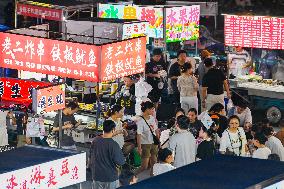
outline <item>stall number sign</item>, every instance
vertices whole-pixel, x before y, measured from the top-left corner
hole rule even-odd
[[[61,84],[63,85],[59,85],[46,88],[38,89],[34,90],[35,92],[34,94],[35,98],[32,98],[37,101],[34,104],[33,102],[33,107],[34,111],[38,114],[47,113],[45,112],[50,112],[62,109],[66,108],[65,107],[65,84]]]
[[[225,15],[225,46],[238,46],[255,48],[276,49],[284,49],[284,18],[271,17],[255,16],[245,16],[229,15]]]
[[[34,37],[8,33],[4,33],[0,32],[0,67],[15,69],[34,72],[71,78],[80,79],[97,82],[98,80],[98,65],[100,61],[99,57],[100,47],[99,46],[82,44]]]
[[[17,170],[10,172],[5,173],[0,175],[0,182],[1,188],[10,189],[56,189],[61,188],[79,183],[86,181],[86,156],[85,152],[80,154],[74,155],[69,157],[52,161],[45,163],[24,168],[24,169]]]
[[[36,6],[27,4],[17,3],[17,14],[30,17],[47,19],[48,20],[62,21],[63,17],[63,13],[62,9],[54,9],[46,7],[40,6]]]
[[[149,24],[147,23],[149,22],[135,22],[131,23],[127,23],[123,25],[123,39],[127,39],[131,38],[136,37],[147,35],[148,31]]]
[[[199,38],[199,29],[200,11],[200,7],[199,5],[196,5],[192,6],[186,6],[178,7],[166,8],[166,41],[168,42],[172,42],[190,40],[195,40]]]
[[[108,81],[125,76],[131,75],[139,73],[144,72],[145,68],[146,54],[146,37],[141,37],[110,44],[102,47],[102,66],[101,64],[102,74],[101,72],[102,81]]]
[[[49,83],[33,81],[29,80],[25,80],[8,78],[0,78],[0,99],[8,101],[16,102],[21,103],[28,105],[32,102],[32,90],[35,89],[39,87],[44,87],[52,85]]]
[[[128,19],[136,19],[141,21],[145,21],[149,22],[148,29],[148,37],[157,38],[163,38],[163,8],[156,7],[152,6],[129,6],[125,5],[107,4],[99,4],[99,7],[98,14],[100,18],[107,18]]]

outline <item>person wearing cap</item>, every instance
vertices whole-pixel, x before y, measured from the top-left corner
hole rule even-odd
[[[167,67],[166,63],[163,57],[163,54],[161,49],[154,49],[153,52],[153,57],[152,57],[150,62],[148,62],[145,66],[146,82],[151,85],[153,89],[151,91],[148,96],[150,100],[155,104],[157,108],[157,104],[159,101],[162,93],[162,89],[164,88],[164,82],[161,73],[164,72],[166,73]]]
[[[236,52],[234,53],[230,53],[228,56],[228,61],[230,77],[235,77],[248,74],[249,72],[249,67],[252,65],[251,58],[248,52],[241,47],[236,47]]]
[[[201,53],[201,60],[202,60],[198,66],[197,71],[198,78],[199,90],[200,99],[202,99],[202,81],[205,74],[208,70],[206,69],[204,64],[204,60],[211,57],[212,53],[211,53],[207,50],[203,50]],[[204,110],[202,106],[201,108],[201,112],[205,111]]]
[[[211,58],[208,58],[204,60],[204,64],[206,68],[208,71],[204,76],[202,82],[202,107],[207,109],[208,110],[215,104],[220,102],[223,106],[224,104],[224,87],[227,93],[227,98],[231,99],[228,83],[226,77],[222,71],[213,67],[213,62]]]

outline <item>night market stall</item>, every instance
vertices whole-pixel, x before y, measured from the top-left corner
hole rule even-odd
[[[281,56],[284,48],[283,39],[283,27],[284,19],[278,17],[256,16],[223,15],[225,16],[225,45],[228,47],[238,47],[233,49],[233,52],[229,52],[228,57],[229,68],[235,69],[230,74],[235,70],[237,70],[234,75],[234,77],[230,77],[231,88],[244,97],[254,105],[253,109],[261,109],[266,111],[266,117],[270,122],[275,123],[279,122],[283,117],[284,104],[279,100],[283,98],[284,91],[283,66],[283,56]],[[278,56],[271,56],[266,52],[279,52]],[[240,51],[237,49],[242,49],[242,47],[251,49],[251,52]],[[248,63],[250,67],[244,68],[245,63]],[[257,49],[263,51],[256,53]],[[253,58],[246,59],[250,56]]]

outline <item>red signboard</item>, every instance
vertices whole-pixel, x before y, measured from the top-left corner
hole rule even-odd
[[[98,68],[100,57],[99,55],[101,47],[93,45],[82,44],[62,41],[27,36],[8,33],[0,33],[0,67],[22,70],[46,74],[85,80],[90,81],[97,82],[99,77]]]
[[[0,96],[1,100],[8,101],[16,102],[21,104],[28,105],[32,102],[32,89],[40,87],[44,87],[52,85],[49,83],[32,81],[30,80],[26,80],[7,78],[0,78]]]
[[[17,3],[17,14],[26,16],[30,17],[41,18],[45,19],[50,20],[62,21],[63,19],[62,14],[63,16],[63,10],[61,9],[52,9],[52,8],[36,6],[27,4]]]
[[[34,111],[38,114],[44,113],[46,112],[50,112],[63,109],[65,108],[65,84],[61,84],[63,85],[59,85],[45,88],[39,89],[38,88],[35,92],[36,96],[35,95],[33,99],[37,101],[35,102],[34,100],[33,107]]]
[[[144,72],[145,68],[146,54],[146,37],[139,37],[141,38],[136,38],[106,45],[102,46],[102,53],[101,76],[101,81],[107,81],[111,80],[125,76],[139,73]]]
[[[237,46],[257,48],[278,49],[284,49],[284,18],[271,17],[255,16],[245,16],[229,15],[225,15],[225,46]]]

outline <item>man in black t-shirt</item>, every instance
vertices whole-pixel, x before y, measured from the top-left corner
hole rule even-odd
[[[204,64],[208,71],[204,76],[202,83],[202,106],[208,110],[216,103],[220,103],[224,105],[224,87],[227,93],[227,98],[230,98],[230,93],[228,83],[226,79],[226,77],[222,71],[213,67],[213,62],[211,58],[208,58],[204,60]]]
[[[71,102],[66,105],[66,108],[63,109],[62,114],[62,131],[63,129],[62,141],[61,146],[63,149],[76,150],[75,141],[73,140],[72,131],[73,130],[82,123],[81,122],[81,121],[76,122],[74,115],[79,109],[79,108],[78,104],[74,102]],[[59,114],[57,114],[54,119],[53,130],[53,132],[58,132],[59,130]]]
[[[181,67],[186,63],[187,53],[185,50],[180,50],[177,54],[178,61],[175,63],[171,65],[169,72],[169,77],[171,80],[171,86],[173,90],[174,102],[175,103],[179,104],[180,102],[180,94],[177,85],[177,80],[178,78],[181,74]]]
[[[150,62],[146,64],[145,70],[146,78],[147,83],[151,85],[153,89],[151,91],[148,96],[153,103],[158,103],[160,99],[163,87],[164,87],[164,82],[159,72],[163,70],[165,71],[167,70],[165,61],[164,60],[162,56],[162,51],[159,49],[154,49],[153,52],[153,56]]]

